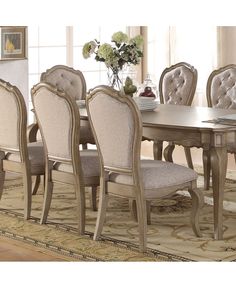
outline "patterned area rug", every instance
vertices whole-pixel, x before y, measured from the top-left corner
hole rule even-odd
[[[43,198],[43,191],[41,186],[37,195],[33,196],[32,217],[29,221],[23,221],[23,192],[21,179],[11,177],[7,179],[0,205],[0,236],[7,237],[65,255],[65,259],[69,259],[76,261],[236,261],[236,190],[236,182],[234,173],[229,172],[225,190],[224,231],[224,241],[213,241],[213,221],[212,196],[212,191],[204,191],[206,203],[201,213],[201,227],[203,234],[203,238],[196,238],[193,233],[189,222],[190,218],[191,201],[185,191],[175,195],[170,199],[152,202],[152,224],[148,226],[148,252],[143,254],[138,251],[138,237],[137,224],[131,217],[127,199],[110,198],[106,221],[103,231],[102,241],[93,241],[92,237],[95,227],[96,213],[90,209],[89,197],[87,197],[86,222],[86,236],[78,236],[76,232],[77,223],[75,194],[72,186],[63,184],[56,184],[47,225],[40,225],[39,221]],[[199,176],[199,186],[202,186],[203,176]],[[90,196],[90,190],[86,194]]]

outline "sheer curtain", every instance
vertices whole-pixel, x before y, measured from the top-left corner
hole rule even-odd
[[[198,80],[196,94],[194,98],[193,105],[200,106],[207,106],[206,97],[206,84],[208,77],[212,70],[216,68],[217,64],[217,26],[194,26],[186,25],[184,26],[161,26],[149,26],[147,35],[148,49],[148,55],[147,64],[148,70],[154,82],[158,84],[161,73],[165,68],[179,62],[186,62],[194,66],[198,71]]]

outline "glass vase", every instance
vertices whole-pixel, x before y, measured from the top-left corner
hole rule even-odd
[[[117,90],[121,90],[122,88],[122,81],[120,75],[121,74],[121,70],[117,69],[113,69],[109,68],[108,71],[107,76],[108,74],[108,85]]]

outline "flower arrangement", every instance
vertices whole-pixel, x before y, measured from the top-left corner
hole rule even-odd
[[[120,31],[113,34],[111,40],[112,44],[105,43],[103,44],[96,40],[91,41],[84,44],[82,53],[85,59],[89,58],[93,54],[95,54],[95,60],[100,62],[104,62],[107,68],[112,71],[111,84],[114,87],[116,84],[120,88],[121,82],[118,73],[123,69],[125,65],[129,65],[131,64],[136,65],[140,63],[140,60],[143,55],[142,48],[143,43],[143,39],[141,35],[138,35],[130,39],[129,39],[128,35]]]

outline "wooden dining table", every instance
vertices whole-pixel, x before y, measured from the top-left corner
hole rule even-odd
[[[157,108],[153,111],[142,112],[143,132],[143,136],[156,141],[171,141],[181,143],[187,147],[196,147],[201,148],[209,153],[211,161],[212,175],[213,203],[214,229],[214,238],[218,240],[223,239],[223,206],[224,188],[227,166],[227,145],[236,146],[236,124],[226,125],[220,124],[214,120],[221,116],[234,113],[234,110],[203,107],[192,107],[180,105],[159,104]],[[86,109],[80,109],[81,119],[87,119],[87,113]]]

